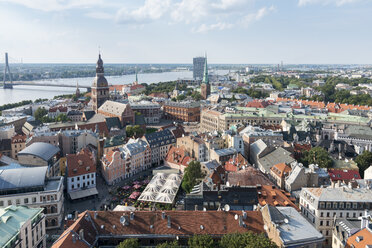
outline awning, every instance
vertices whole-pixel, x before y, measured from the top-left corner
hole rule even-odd
[[[98,192],[96,188],[94,187],[95,188],[91,188],[83,190],[82,190],[71,192],[69,193],[71,200],[73,200],[86,197],[93,195],[99,194],[98,193]]]

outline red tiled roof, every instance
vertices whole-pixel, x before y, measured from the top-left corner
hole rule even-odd
[[[328,174],[330,175],[330,179],[333,181],[348,181],[354,179],[361,179],[361,177],[358,170],[352,170],[334,169],[328,169]]]
[[[254,100],[252,101],[248,103],[247,103],[246,107],[261,108],[265,108],[269,105],[271,104],[267,101],[259,100]]]
[[[286,192],[283,190],[279,189],[274,186],[266,185],[262,185],[261,188],[257,188],[258,195],[258,199],[261,206],[263,206],[267,204],[275,206],[290,206],[294,208],[299,211],[299,210],[298,206],[294,203],[295,199],[290,197],[290,193]]]
[[[144,88],[146,87],[140,84],[134,84],[136,85],[132,85],[130,88],[131,92],[133,90]]]
[[[371,244],[372,246],[372,235],[371,231],[367,228],[365,228],[357,232],[348,238],[346,244],[345,248],[352,248],[350,247],[357,248],[365,248],[370,246]]]
[[[117,91],[121,91],[124,86],[125,85],[110,85],[109,87],[109,91],[114,91],[116,88]]]
[[[250,165],[246,159],[239,153],[238,152],[237,156],[234,156],[227,161],[224,166],[225,170],[229,172],[234,172],[238,171],[244,167],[242,166],[246,167]]]
[[[89,173],[95,173],[96,171],[95,158],[94,160],[93,154],[88,150],[90,149],[87,149],[83,150],[77,154],[69,154],[66,156],[67,162],[67,167],[68,177],[72,177],[81,175]]]
[[[249,166],[245,169],[237,172],[231,172],[227,174],[227,181],[228,181],[230,185],[250,186],[263,185],[273,185],[273,183],[260,171],[251,166]]]
[[[207,234],[217,236],[234,233],[243,233],[249,231],[256,233],[262,233],[264,232],[262,215],[260,211],[246,211],[247,217],[244,219],[245,227],[239,225],[239,221],[235,219],[235,215],[242,215],[242,211],[164,211],[166,216],[163,220],[161,211],[136,211],[132,220],[129,218],[130,212],[112,211],[85,211],[74,224],[67,229],[53,245],[52,248],[63,247],[88,247],[86,246],[77,246],[72,240],[72,234],[77,233],[78,235],[83,228],[84,232],[84,237],[91,246],[95,245],[94,240],[100,237],[104,237],[105,239],[126,238],[135,235],[140,238],[145,237],[153,236],[154,238],[166,235],[185,237],[193,235]],[[130,223],[127,225],[122,225],[120,219],[124,215]],[[171,227],[167,227],[168,217],[170,217]]]
[[[169,149],[167,154],[165,158],[165,162],[166,160],[167,162],[179,165],[187,166],[192,159],[191,158],[185,150],[183,146],[179,147],[177,147],[171,146]]]
[[[67,112],[68,110],[68,108],[64,106],[56,106],[58,107],[53,107],[49,109],[49,112],[57,112],[58,109],[59,111],[60,112]]]
[[[283,177],[289,174],[290,171],[292,170],[291,167],[284,163],[280,163],[275,165],[271,168],[271,171],[276,175],[280,177]]]
[[[168,98],[168,95],[165,93],[159,92],[155,92],[153,93],[152,93],[148,96],[153,97],[164,98]]]

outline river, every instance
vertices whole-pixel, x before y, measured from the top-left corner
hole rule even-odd
[[[20,86],[14,86],[14,89],[6,89],[0,88],[0,105],[11,103],[19,102],[23,100],[35,100],[39,98],[52,98],[57,95],[70,94],[75,92],[76,88],[32,86]],[[177,71],[173,72],[153,73],[138,74],[138,79],[139,83],[146,83],[150,84],[154,83],[170,81],[185,78],[192,78],[192,71]],[[74,85],[78,82],[79,85],[86,86],[90,86],[93,81],[94,77],[87,77],[85,78],[68,78],[60,79],[38,80],[33,81],[36,82],[42,82],[56,84],[56,86],[63,84]],[[128,84],[135,81],[135,74],[130,75],[116,76],[107,76],[108,84]],[[229,72],[226,70],[219,70],[214,72],[219,75],[224,75]],[[86,89],[80,89],[82,93]]]

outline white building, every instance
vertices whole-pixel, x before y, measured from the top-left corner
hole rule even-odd
[[[67,191],[69,194],[71,199],[73,200],[90,196],[98,194],[96,187],[96,163],[95,154],[89,151],[89,149],[83,149],[77,154],[70,154],[66,156],[66,167],[67,187]]]
[[[59,228],[63,219],[64,214],[63,177],[46,178],[47,171],[47,167],[20,167],[22,168],[6,169],[0,170],[0,207],[7,207],[13,205],[15,206],[24,205],[34,208],[44,208],[44,213],[46,217],[45,225],[46,229]]]
[[[33,248],[46,247],[45,215],[43,213],[43,208],[30,208],[26,206],[15,206],[13,205],[6,208],[0,209],[0,247],[6,247],[19,248],[26,247]]]
[[[359,188],[353,188],[351,182],[348,186],[338,183],[326,188],[303,188],[300,195],[300,208],[302,213],[317,230],[325,236],[325,245],[331,245],[333,222],[336,218],[351,218],[356,219],[359,217],[363,216],[365,210],[372,210],[372,191],[369,187]]]
[[[0,129],[0,140],[5,139],[9,139],[13,137],[16,133],[15,130],[14,125],[9,125],[5,126],[1,126]]]

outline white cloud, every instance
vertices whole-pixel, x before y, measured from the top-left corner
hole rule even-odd
[[[175,3],[174,4],[172,9],[171,16],[172,20],[176,22],[183,22],[188,23],[195,22],[199,21],[202,17],[206,17],[209,13],[208,7],[209,5],[209,1],[207,0],[182,0],[181,2]]]
[[[48,12],[53,11],[60,11],[69,9],[80,8],[87,8],[95,6],[103,5],[105,1],[101,0],[0,0],[0,2],[7,2],[9,3],[21,5],[28,8],[44,11]]]
[[[84,15],[94,19],[109,20],[114,18],[112,14],[104,12],[89,12]]]
[[[168,10],[170,6],[171,2],[171,0],[146,0],[143,6],[133,10],[128,10],[127,8],[123,8],[119,10],[116,16],[116,18],[117,22],[122,23],[145,23],[151,21],[160,19]]]
[[[302,6],[314,4],[318,4],[327,5],[332,4],[337,6],[341,6],[345,4],[349,4],[361,1],[359,0],[299,0],[298,3],[299,6]]]
[[[262,18],[275,10],[275,7],[273,6],[269,7],[265,7],[261,8],[254,13],[249,14],[243,17],[242,21],[240,22],[244,25],[248,25],[254,22],[261,20]]]
[[[229,29],[233,27],[233,25],[229,23],[226,23],[221,22],[213,24],[207,25],[209,24],[203,24],[201,25],[197,28],[195,30],[195,28],[191,31],[198,33],[202,33],[215,30],[220,30],[218,31]]]

